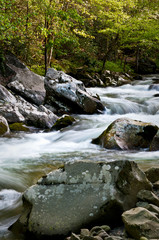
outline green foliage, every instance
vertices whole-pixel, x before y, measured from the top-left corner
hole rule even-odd
[[[115,72],[130,72],[128,73],[133,72],[131,68],[127,65],[125,66],[125,70],[124,68],[124,64],[120,63],[122,62],[120,61],[115,62],[107,61],[105,65],[105,69],[108,70]]]
[[[121,66],[120,60],[128,56],[135,57],[139,48],[140,57],[145,56],[157,59],[159,51],[159,18],[158,13],[159,5],[159,1],[153,0],[106,0],[89,0],[87,1],[75,0],[0,0],[0,11],[1,15],[0,22],[0,48],[12,50],[17,55],[37,73],[43,76],[45,67],[54,67],[59,70],[72,71],[70,69],[85,66],[90,71],[99,71],[105,68],[114,71],[120,71],[125,67]],[[119,56],[118,52],[122,52]]]
[[[30,70],[34,72],[39,75],[44,76],[45,74],[45,66],[43,65],[32,65],[30,68]]]

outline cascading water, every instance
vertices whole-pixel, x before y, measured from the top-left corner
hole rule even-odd
[[[0,218],[0,239],[13,240],[23,240],[24,236],[12,234],[8,229],[8,228],[19,216],[21,209],[21,194],[28,186],[35,184],[38,179],[65,161],[74,161],[83,159],[100,160],[107,160],[109,161],[126,159],[133,160],[140,164],[144,168],[153,165],[159,165],[159,151],[152,152],[144,151],[125,151],[107,150],[95,145],[91,144],[91,140],[101,134],[111,122],[117,119],[117,118],[126,117],[147,122],[150,122],[159,126],[159,97],[156,97],[158,93],[155,89],[149,90],[149,87],[159,76],[155,75],[156,76],[148,76],[142,81],[134,81],[132,85],[126,85],[119,87],[97,88],[91,88],[87,89],[93,94],[98,94],[106,107],[105,113],[100,115],[75,115],[77,122],[72,126],[59,131],[44,133],[46,132],[28,134],[16,135],[12,138],[0,138]]]

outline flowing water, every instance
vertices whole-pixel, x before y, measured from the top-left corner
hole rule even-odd
[[[154,75],[152,76],[148,76],[142,81],[135,81],[130,86],[130,84],[119,87],[97,88],[89,88],[88,91],[95,95],[98,94],[105,105],[106,109],[105,113],[100,115],[75,115],[77,122],[72,126],[61,131],[51,132],[43,132],[15,135],[11,138],[0,138],[0,225],[0,240],[23,240],[24,236],[17,234],[16,235],[9,231],[8,228],[18,217],[20,213],[22,204],[21,197],[23,191],[30,186],[36,183],[39,178],[66,161],[87,160],[106,160],[110,161],[127,159],[136,161],[143,169],[145,169],[151,166],[159,166],[159,151],[149,152],[147,150],[135,151],[127,151],[107,150],[95,145],[91,144],[91,140],[101,134],[111,122],[118,118],[126,117],[153,123],[159,126],[159,97],[153,95],[158,94],[157,90],[149,90],[149,86],[156,81],[159,80],[159,75]]]

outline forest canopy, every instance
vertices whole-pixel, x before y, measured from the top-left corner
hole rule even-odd
[[[77,0],[0,0],[0,47],[1,59],[4,51],[9,50],[14,53],[33,70],[40,74],[44,74],[48,67],[53,67],[59,70],[70,72],[78,68],[85,68],[91,71],[98,72],[107,69],[118,71],[130,71],[135,61],[136,67],[139,59],[149,58],[155,61],[159,66],[159,0],[89,0],[85,1]]]

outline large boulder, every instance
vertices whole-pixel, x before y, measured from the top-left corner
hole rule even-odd
[[[109,125],[107,129],[98,137],[97,138],[92,140],[92,143],[101,145],[102,147],[110,149],[120,149],[125,150],[132,149],[149,148],[154,136],[157,132],[158,128],[157,126],[152,124],[126,118],[119,118]]]
[[[159,236],[159,220],[156,216],[155,213],[153,213],[144,208],[140,207],[137,207],[123,213],[122,216],[126,231],[127,231],[130,236],[137,240],[140,240],[141,237],[145,237],[149,239],[155,239],[157,240]]]
[[[54,113],[45,107],[46,106],[41,105],[38,107],[34,106],[25,100],[21,97],[17,97],[17,105],[20,113],[24,116],[25,120],[26,121],[23,121],[29,125],[34,126],[40,128],[51,128],[58,118]]]
[[[134,207],[137,201],[137,193],[142,189],[152,189],[152,185],[147,179],[142,171],[138,167],[136,163],[127,161],[102,162],[90,161],[78,161],[74,162],[69,162],[65,163],[63,168],[54,171],[39,180],[37,184],[26,190],[23,195],[24,209],[21,216],[17,222],[12,226],[12,230],[22,229],[36,235],[42,236],[65,235],[72,231],[78,231],[82,227],[91,224],[99,223],[115,222],[120,218],[122,212],[131,208]]]
[[[23,122],[30,125],[40,128],[51,128],[58,118],[54,113],[42,105],[39,106],[33,105],[21,97],[19,96],[13,96],[13,94],[8,91],[4,86],[0,85],[0,94],[1,92],[0,101],[0,114],[4,117],[6,118],[9,123]]]
[[[5,55],[4,68],[3,72],[4,73],[0,72],[0,82],[3,86],[8,87],[14,92],[19,95],[23,97],[28,101],[37,105],[39,105],[43,104],[45,95],[44,81],[44,77],[38,75],[31,71],[18,59],[11,53],[8,53]]]
[[[53,107],[58,111],[67,112],[86,113],[90,114],[95,113],[101,113],[105,109],[103,105],[98,98],[96,98],[90,95],[86,90],[82,82],[78,80],[77,80],[61,71],[57,71],[54,69],[50,68],[47,72],[45,79],[45,84],[46,94],[45,103],[52,106]]]
[[[2,136],[10,132],[10,131],[7,120],[2,116],[0,114],[0,136]]]
[[[0,102],[9,102],[16,103],[16,99],[14,95],[13,97],[13,94],[8,91],[5,87],[0,84]]]

